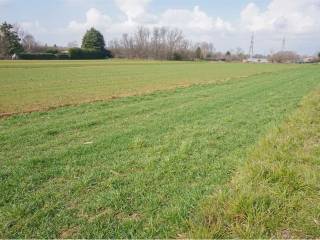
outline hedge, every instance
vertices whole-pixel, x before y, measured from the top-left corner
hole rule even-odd
[[[46,53],[57,54],[60,52],[56,49],[49,49],[44,52]]]
[[[50,53],[20,53],[19,55],[18,53],[18,58],[24,60],[56,60],[57,58],[58,57],[54,54]]]
[[[57,55],[56,53],[56,58],[59,60],[70,60],[70,58],[69,54],[65,53],[58,53]]]
[[[70,49],[69,50],[69,54],[67,53],[56,53],[58,54],[50,53],[22,53],[18,54],[18,58],[22,60],[67,60],[74,59],[72,60],[87,59],[100,59],[111,58],[112,56],[111,52],[107,50],[102,50],[102,51],[91,49],[72,48]]]
[[[100,50],[88,49],[76,48],[72,48],[70,49],[69,50],[69,54],[71,59],[104,59],[108,57],[109,57],[110,54],[108,50],[98,51]]]

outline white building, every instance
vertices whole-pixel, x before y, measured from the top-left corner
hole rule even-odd
[[[269,60],[265,58],[250,58],[246,59],[242,62],[249,63],[255,63],[260,64],[258,63],[263,64],[269,63]]]

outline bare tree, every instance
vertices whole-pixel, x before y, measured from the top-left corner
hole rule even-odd
[[[167,59],[172,59],[173,57],[173,53],[178,50],[179,45],[184,38],[183,37],[182,31],[177,29],[172,29],[174,30],[169,30],[167,33],[167,45],[168,49],[167,54]]]
[[[242,61],[247,58],[247,56],[244,52],[243,49],[242,49],[239,47],[238,47],[235,52],[233,58],[235,61]]]
[[[134,42],[132,37],[131,37],[127,34],[123,34],[122,37],[121,45],[123,45],[119,48],[123,48],[124,54],[127,58],[133,58],[134,56]]]
[[[123,52],[123,49],[121,45],[117,39],[115,39],[108,42],[108,47],[112,52],[113,55],[118,58],[128,58],[128,56],[125,56]]]
[[[28,34],[24,36],[22,40],[22,45],[27,52],[32,52],[36,50],[37,50],[37,49],[39,45],[36,41],[34,37],[30,34]]]
[[[134,39],[136,52],[136,57],[139,58],[148,58],[149,44],[150,34],[150,30],[147,28],[143,27],[139,27],[135,33],[134,35]]]
[[[156,28],[153,29],[153,32],[151,41],[151,45],[152,53],[155,59],[161,59],[160,55],[161,47],[161,29],[156,27]]]
[[[299,55],[294,52],[290,51],[283,51],[276,53],[269,57],[272,62],[281,63],[293,63],[297,62],[300,58]]]
[[[132,35],[127,34],[123,34],[120,40],[115,39],[109,42],[108,45],[109,49],[111,50],[115,57],[126,58],[137,58],[165,60],[191,60],[195,58],[195,49],[193,44],[189,41],[185,39],[181,30],[177,29],[173,29],[162,27],[156,27],[151,30],[147,28],[143,27],[139,27]],[[204,42],[203,45],[206,46],[206,53],[212,53],[214,50],[213,44]]]
[[[67,45],[68,48],[75,48],[79,47],[79,43],[76,41],[71,41],[73,42],[69,42]]]
[[[13,23],[13,28],[15,32],[17,32],[18,35],[20,39],[22,39],[27,35],[29,34],[17,23],[15,23],[14,25]]]

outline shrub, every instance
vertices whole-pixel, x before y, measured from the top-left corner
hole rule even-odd
[[[19,55],[18,53],[18,58],[24,60],[56,60],[57,58],[58,57],[54,54],[50,53],[20,53]]]
[[[195,55],[197,59],[201,59],[202,57],[202,51],[200,47],[198,47],[195,52]]]
[[[92,59],[104,59],[108,57],[108,53],[110,56],[110,52],[106,50],[100,51],[101,50],[87,49],[76,48],[72,48],[70,49],[69,50],[69,54],[71,59]]]
[[[174,52],[173,55],[173,60],[178,61],[182,61],[183,59],[183,58],[182,54],[178,52]]]
[[[106,49],[102,50],[104,51],[107,58],[114,58],[114,53],[113,55],[112,51]]]
[[[45,53],[57,54],[60,52],[56,49],[53,48],[46,50]]]
[[[57,55],[56,53],[56,58],[59,60],[70,60],[70,58],[69,54],[65,53],[58,53]]]

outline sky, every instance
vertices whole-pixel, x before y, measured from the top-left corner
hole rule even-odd
[[[103,33],[107,42],[115,38],[119,38],[124,33],[132,33],[138,26],[155,27],[164,26],[183,30],[185,37],[195,42],[207,41],[213,43],[217,51],[235,50],[239,48],[248,53],[252,32],[255,36],[255,53],[267,54],[281,50],[283,39],[286,39],[285,49],[295,51],[304,54],[313,55],[320,51],[320,0],[0,0],[0,22],[18,23],[25,31],[32,34],[40,43],[54,44],[65,46],[70,42],[76,41],[80,43],[83,35],[88,28],[95,27]]]

